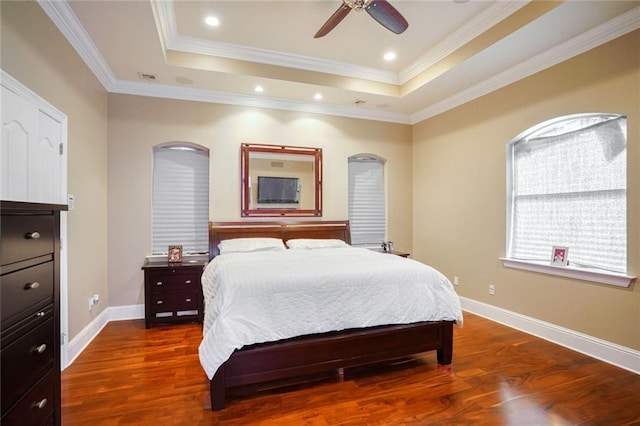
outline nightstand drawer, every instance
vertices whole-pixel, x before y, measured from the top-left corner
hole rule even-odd
[[[54,252],[54,238],[55,228],[54,215],[6,215],[2,214],[2,220],[0,247],[0,263],[4,265],[36,257]]]
[[[56,386],[54,373],[51,371],[29,392],[23,398],[2,420],[3,426],[20,425],[40,425],[52,423],[52,419],[56,403],[55,396],[55,392]]]
[[[153,296],[151,299],[151,310],[153,315],[157,317],[157,313],[172,312],[198,311],[198,299],[196,293],[185,293],[182,292],[178,293],[170,293],[159,296]]]
[[[20,396],[32,386],[42,374],[53,367],[54,355],[54,337],[55,333],[53,317],[43,323],[8,346],[2,348],[0,364],[1,370],[0,384],[2,391],[1,405],[3,410],[12,406]]]
[[[166,271],[161,273],[159,272],[153,272],[149,273],[149,286],[152,293],[164,293],[170,291],[195,291],[200,283],[199,277],[199,273],[189,272],[184,271],[174,272],[171,268]]]
[[[32,306],[41,302],[52,303],[54,291],[54,262],[51,261],[17,271],[2,276],[2,283],[0,291],[2,328],[9,326],[22,316],[22,312]]]

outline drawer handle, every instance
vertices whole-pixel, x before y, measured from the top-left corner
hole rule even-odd
[[[45,316],[45,312],[44,311],[40,311],[36,313],[35,316],[35,317],[39,318]]]
[[[35,289],[39,288],[40,285],[39,282],[31,282],[33,283],[28,283],[24,285],[24,290],[28,290]]]
[[[186,279],[185,284],[191,284],[191,280],[187,280]]]
[[[189,302],[193,301],[192,300],[191,298],[188,298],[184,301]]]
[[[164,301],[160,300],[156,302],[158,305],[163,304],[163,302]]]
[[[164,285],[163,284],[163,282],[161,281],[159,281],[155,284],[158,286]]]
[[[35,347],[32,349],[32,353],[36,354],[41,354],[45,352],[47,348],[47,345],[43,343],[43,344],[40,345]]]
[[[42,409],[46,406],[47,402],[48,402],[46,398],[45,398],[38,402],[34,402],[31,407],[33,408]]]
[[[39,239],[41,235],[40,234],[39,232],[35,231],[27,233],[24,235],[25,239]]]

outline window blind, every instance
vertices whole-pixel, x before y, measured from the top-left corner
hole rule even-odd
[[[185,145],[174,145],[154,148],[153,191],[153,254],[166,254],[169,245],[183,245],[183,253],[206,253],[208,248],[209,182],[209,158],[208,151]]]
[[[512,165],[511,224],[508,257],[523,260],[550,260],[552,246],[569,246],[569,261],[571,265],[593,267],[616,272],[627,273],[627,235],[626,194],[627,186],[626,117],[603,115],[589,115],[580,117],[572,117],[547,127],[511,144]]]
[[[348,189],[349,199],[348,212],[350,223],[352,245],[379,245],[385,240],[386,224],[384,182],[384,165],[382,160],[375,158],[358,156],[350,158],[348,164]]]

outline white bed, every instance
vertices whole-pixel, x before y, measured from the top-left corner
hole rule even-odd
[[[460,327],[463,319],[459,299],[447,278],[435,269],[414,260],[345,245],[338,248],[294,249],[220,254],[213,258],[206,268],[202,280],[205,308],[205,320],[199,353],[202,366],[210,380],[234,350],[257,343],[275,341],[303,335],[391,324],[408,324],[425,321],[454,321]]]

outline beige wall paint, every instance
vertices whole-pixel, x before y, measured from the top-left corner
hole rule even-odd
[[[68,212],[68,271],[69,337],[73,338],[81,330],[97,315],[107,307],[108,290],[106,276],[107,255],[106,248],[107,235],[106,222],[107,202],[106,193],[107,93],[95,77],[45,14],[36,2],[1,2],[1,68],[68,116],[68,192],[76,196],[76,209]],[[88,298],[95,293],[102,295],[102,302],[92,311],[88,312]]]
[[[638,225],[640,198],[638,183],[640,162],[640,30],[630,34],[470,103],[415,125],[414,131],[414,247],[415,257],[438,268],[450,278],[458,275],[461,283],[456,289],[460,295],[529,316],[628,347],[640,350],[640,289],[637,283],[630,288],[622,288],[541,274],[504,268],[498,258],[505,255],[506,177],[506,144],[525,129],[553,117],[582,112],[608,112],[626,114],[628,118],[628,262],[630,274],[640,274],[640,235]],[[488,283],[496,284],[496,296],[488,295]]]
[[[210,149],[210,219],[214,221],[240,221],[240,143],[258,143],[323,148],[323,220],[347,219],[347,157],[366,152],[386,159],[389,209],[388,228],[389,238],[394,240],[398,249],[408,249],[412,246],[411,207],[411,126],[301,113],[112,94],[109,98],[108,198],[109,250],[109,301],[112,306],[139,304],[143,302],[143,277],[140,269],[145,257],[151,253],[152,146],[171,141],[184,141],[198,144]]]

